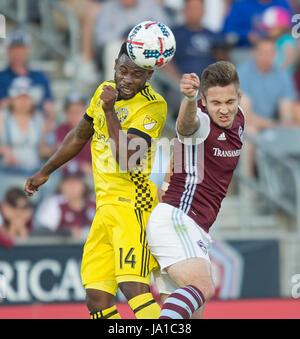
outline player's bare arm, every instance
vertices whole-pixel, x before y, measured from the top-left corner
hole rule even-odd
[[[173,174],[174,166],[174,154],[172,153],[170,157],[170,160],[168,169],[165,175],[164,181],[162,185],[159,190],[158,195],[159,201],[161,202],[164,195],[167,190],[168,189],[172,174]]]
[[[102,101],[102,107],[105,113],[106,117],[108,131],[110,138],[114,141],[116,162],[117,161],[121,169],[132,169],[136,164],[139,159],[133,162],[130,161],[135,153],[139,155],[138,158],[141,158],[144,154],[147,148],[147,144],[145,140],[133,134],[127,134],[123,131],[120,123],[115,112],[114,107],[116,101],[118,97],[118,91],[114,88],[110,86],[104,86],[100,98]]]
[[[38,191],[40,186],[47,182],[50,176],[54,171],[73,158],[79,153],[94,133],[93,125],[89,122],[84,119],[82,119],[77,126],[68,133],[63,142],[59,148],[45,164],[40,170],[27,180],[25,187],[25,192],[30,196],[34,195],[35,192]]]
[[[177,127],[179,134],[185,136],[189,136],[195,133],[195,131],[199,129],[200,125],[200,120],[197,115],[197,96],[200,86],[200,82],[199,77],[194,73],[189,74],[184,74],[180,81],[180,89],[182,93],[183,93],[185,97],[182,101],[180,108],[179,113],[177,120]]]

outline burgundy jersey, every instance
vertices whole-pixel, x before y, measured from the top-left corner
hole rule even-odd
[[[240,107],[231,128],[227,129],[220,127],[214,123],[210,117],[210,131],[208,136],[205,141],[197,145],[190,145],[181,143],[178,139],[175,140],[174,149],[174,165],[169,187],[163,198],[163,202],[177,207],[189,216],[202,228],[207,232],[215,220],[220,209],[222,201],[226,195],[235,169],[239,159],[242,146],[242,138],[244,130],[245,117]],[[208,114],[199,100],[198,106],[204,114]]]
[[[61,217],[59,223],[58,228],[71,228],[78,227],[76,228],[89,227],[92,223],[93,219],[96,212],[96,205],[94,200],[90,199],[89,198],[86,202],[85,207],[80,211],[75,211],[65,202],[60,203],[59,206],[61,214]]]

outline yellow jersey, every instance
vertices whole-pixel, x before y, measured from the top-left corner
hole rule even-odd
[[[114,156],[114,145],[113,140],[110,140],[107,127],[105,114],[102,108],[102,103],[100,97],[104,85],[109,85],[115,88],[116,86],[114,81],[106,81],[99,86],[96,91],[86,112],[87,119],[93,119],[94,133],[91,145],[91,150],[95,188],[97,208],[105,204],[125,204],[142,210],[149,211],[154,207],[153,203],[156,199],[157,189],[154,183],[149,180],[156,149],[156,143],[160,136],[166,120],[167,112],[167,105],[163,97],[153,90],[151,86],[147,83],[143,89],[132,98],[127,100],[117,100],[114,107],[123,131],[141,136],[148,142],[148,150],[139,164],[132,170],[121,170]],[[127,145],[123,152],[127,151]]]

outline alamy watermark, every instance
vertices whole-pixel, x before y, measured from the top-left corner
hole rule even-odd
[[[292,33],[293,38],[297,39],[300,38],[300,14],[295,14],[292,18],[292,23],[296,23],[295,24],[292,28],[291,35]]]
[[[300,274],[296,274],[292,276],[291,281],[292,288],[291,290],[291,294],[294,299],[299,299],[300,297]]]
[[[6,36],[6,20],[4,15],[2,14],[0,14],[0,38],[5,38]]]

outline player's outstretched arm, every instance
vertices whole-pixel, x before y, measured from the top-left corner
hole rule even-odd
[[[68,133],[63,142],[59,148],[45,164],[41,169],[27,180],[25,186],[25,192],[31,197],[37,190],[38,192],[40,186],[46,183],[52,173],[68,161],[76,156],[82,149],[94,133],[93,125],[89,122],[84,119],[82,119],[77,126]]]
[[[179,113],[177,119],[177,129],[180,135],[187,136],[193,135],[195,131],[199,129],[200,125],[200,120],[197,115],[197,98],[200,86],[200,82],[199,77],[194,73],[189,74],[183,74],[183,75],[180,81],[180,90],[185,96],[181,103]]]

